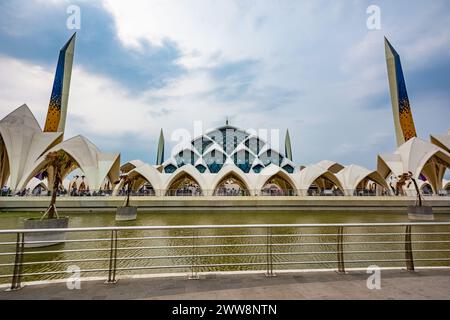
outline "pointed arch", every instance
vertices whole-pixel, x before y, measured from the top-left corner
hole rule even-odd
[[[132,191],[138,191],[142,186],[146,184],[150,184],[153,189],[154,193],[149,195],[157,195],[158,191],[162,189],[162,185],[160,177],[160,173],[155,167],[148,164],[143,165],[138,167],[134,169],[127,173],[128,177],[135,180],[132,187]],[[123,187],[123,179],[118,185],[117,185],[115,189],[114,194],[118,194],[118,193]]]
[[[225,166],[222,170],[213,180],[211,184],[213,194],[218,194],[219,188],[224,187],[223,184],[227,182],[227,180],[233,179],[242,189],[237,191],[241,193],[241,194],[254,196],[254,187],[252,183],[247,176],[243,173],[238,168],[233,165],[229,166]]]
[[[338,178],[331,172],[321,166],[317,165],[311,165],[302,170],[299,174],[299,187],[302,195],[307,195],[311,187],[315,185],[322,191],[323,191],[331,186],[337,187],[341,192],[344,192],[342,185]]]
[[[27,171],[20,183],[22,188],[34,177],[45,169],[48,164],[46,158],[48,153],[61,151],[73,160],[73,166],[63,173],[64,178],[71,172],[77,168],[81,170],[91,183],[91,190],[99,190],[106,177],[113,183],[118,179],[120,168],[120,155],[103,153],[91,142],[86,138],[82,136],[77,136],[59,144],[47,151],[38,159],[34,163],[31,170]]]
[[[207,189],[203,178],[199,172],[194,166],[190,165],[186,165],[179,169],[173,174],[170,177],[163,186],[164,194],[168,196],[189,195],[203,195]]]
[[[383,177],[387,178],[391,172],[397,176],[399,176],[405,173],[412,172],[414,178],[419,179],[421,175],[424,175],[430,183],[435,193],[437,193],[442,183],[446,169],[450,167],[450,154],[444,150],[430,143],[418,138],[412,138],[397,149],[394,154],[382,155],[378,156],[378,170]]]
[[[10,187],[13,192],[23,190],[32,177],[28,178],[24,176],[34,168],[36,161],[49,149],[53,147],[62,141],[63,132],[49,133],[43,132],[32,112],[27,105],[22,105],[0,121],[0,179],[2,183],[2,187],[8,182]],[[24,178],[27,181],[23,182]]]
[[[371,181],[388,191],[390,190],[389,186],[384,178],[376,171],[371,171],[363,167],[356,165],[351,165],[346,167],[337,173],[336,176],[341,183],[346,195],[350,196],[354,195],[356,191],[366,193],[365,189],[368,190],[368,182]]]
[[[257,188],[261,195],[290,196],[294,196],[298,194],[298,187],[296,182],[285,171],[278,168],[274,165],[272,165],[262,170],[262,171],[258,178]]]
[[[29,190],[30,194],[35,195],[40,195],[38,191],[48,191],[48,189],[47,180],[40,180],[36,178],[32,178],[26,187],[27,190]]]
[[[423,182],[420,186],[420,188],[419,189],[422,195],[432,195],[434,192],[433,188],[431,184],[427,182]]]

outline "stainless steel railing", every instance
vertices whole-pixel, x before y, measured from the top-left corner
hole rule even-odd
[[[120,275],[141,275],[145,273],[172,270],[189,274],[192,279],[197,278],[199,273],[219,271],[240,271],[245,270],[264,271],[267,276],[273,276],[276,271],[285,269],[320,268],[345,272],[356,267],[360,268],[375,264],[385,267],[403,267],[412,272],[416,266],[437,266],[450,267],[450,223],[366,223],[362,224],[309,224],[273,225],[165,226],[88,228],[78,228],[64,229],[67,238],[59,245],[43,248],[29,247],[50,243],[45,241],[26,241],[26,237],[32,234],[53,233],[61,232],[61,229],[22,230],[0,230],[0,283],[11,283],[11,290],[19,289],[24,281],[50,280],[67,276],[70,272],[67,267],[75,264],[80,266],[80,272],[83,276],[94,275],[107,278],[107,282],[115,283]]]

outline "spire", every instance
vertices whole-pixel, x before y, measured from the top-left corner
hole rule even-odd
[[[286,133],[285,144],[285,155],[289,160],[293,161],[292,149],[291,145],[291,141],[289,131],[288,129]]]
[[[73,62],[76,38],[76,32],[73,35],[60,51],[55,77],[46,120],[44,132],[65,132],[67,112],[70,87]]]
[[[400,146],[404,143],[412,138],[417,137],[415,126],[408,96],[403,72],[400,57],[386,37],[385,40],[385,49],[390,91],[391,99],[397,142],[398,146]]]
[[[164,136],[162,128],[161,130],[158,147],[157,156],[157,160],[156,165],[161,165],[164,163],[165,159],[164,160],[165,156],[164,154],[165,152],[165,141]]]
[[[229,119],[227,116],[226,121],[226,126],[229,126]]]

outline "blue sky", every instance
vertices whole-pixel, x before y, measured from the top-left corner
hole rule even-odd
[[[118,0],[92,1],[36,0],[0,0],[0,118],[26,102],[43,125],[59,50],[74,31],[66,29],[67,7],[73,3],[81,7],[81,28],[78,33],[67,126],[67,137],[83,133],[106,152],[122,152],[122,161],[138,159],[154,163],[160,129],[164,128],[170,149],[172,132],[183,128],[192,132],[194,121],[202,121],[204,129],[222,125],[228,116],[232,124],[245,129],[269,129],[290,130],[295,163],[308,164],[327,159],[347,164],[354,163],[375,169],[377,154],[395,151],[395,141],[384,54],[383,38],[387,36],[401,56],[417,129],[420,137],[428,140],[430,133],[445,133],[450,127],[450,4],[447,0],[423,1],[357,1],[339,0],[281,1],[193,0],[176,1]],[[381,8],[381,30],[372,31],[367,28],[367,7],[374,4]]]

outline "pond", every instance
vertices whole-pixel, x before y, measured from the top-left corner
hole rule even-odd
[[[201,230],[198,234],[207,238],[193,240],[192,231],[183,229],[159,231],[123,231],[117,236],[122,239],[134,238],[130,240],[119,240],[119,269],[133,269],[120,271],[119,275],[184,272],[188,273],[193,271],[188,265],[198,265],[194,271],[235,271],[264,270],[267,261],[266,230],[242,228],[232,230],[226,229]],[[153,226],[226,225],[269,224],[301,224],[409,222],[407,214],[366,212],[325,212],[232,210],[222,211],[199,210],[195,211],[140,212],[135,222],[115,222],[115,213],[70,213],[70,227]],[[42,249],[27,249],[24,262],[23,274],[44,273],[25,277],[24,281],[65,278],[67,274],[56,274],[74,265],[79,266],[81,270],[107,269],[109,265],[110,232],[75,233],[66,235],[68,240],[85,239],[99,239],[99,241],[80,243],[68,243]],[[313,228],[292,228],[285,227],[273,229],[273,261],[275,270],[286,269],[309,269],[336,268],[336,228],[317,227]],[[358,228],[345,229],[344,234],[357,234],[351,237],[345,236],[346,241],[356,242],[345,246],[346,268],[366,268],[370,265],[405,267],[404,227]],[[450,266],[450,226],[413,227],[413,251],[416,266]],[[22,228],[24,218],[38,218],[38,213],[0,213],[0,230]],[[13,268],[9,264],[14,263],[14,255],[2,255],[16,250],[14,245],[0,246],[0,284],[8,283],[11,278],[1,276],[11,275]],[[435,216],[435,222],[450,222],[450,214],[439,214]],[[83,276],[107,276],[107,271],[83,272]],[[0,236],[0,242],[15,241],[15,236]],[[414,235],[419,232],[438,233],[430,235]],[[369,238],[358,234],[377,233]],[[146,237],[156,237],[153,239],[141,239]],[[192,247],[195,240],[195,251]]]

